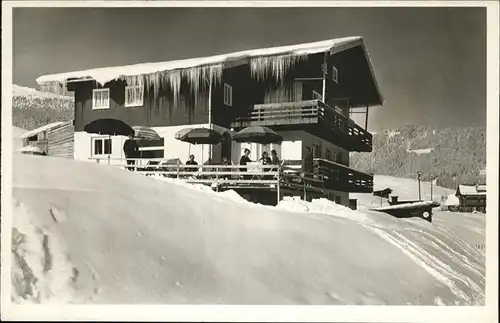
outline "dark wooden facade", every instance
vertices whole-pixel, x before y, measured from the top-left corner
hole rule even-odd
[[[485,213],[486,211],[486,195],[472,194],[457,194],[460,203],[459,206],[459,211],[462,212],[470,212],[477,211]]]
[[[68,84],[69,89],[75,93],[75,131],[82,131],[85,125],[97,119],[112,118],[121,120],[132,126],[146,126],[157,127],[208,123],[208,94],[206,91],[198,94],[197,99],[183,91],[179,97],[177,102],[174,106],[173,95],[168,89],[161,89],[158,98],[154,97],[152,88],[146,88],[144,95],[144,102],[143,106],[133,107],[125,107],[125,81],[118,80],[109,82],[99,87],[95,81],[76,82]],[[92,109],[92,104],[93,90],[98,88],[110,88],[110,107],[107,109]],[[185,84],[184,89],[188,87]]]

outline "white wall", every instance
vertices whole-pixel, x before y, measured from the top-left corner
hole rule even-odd
[[[301,160],[306,152],[306,147],[312,148],[313,143],[319,144],[321,149],[321,157],[325,159],[325,153],[327,148],[334,152],[342,152],[342,160],[347,166],[349,163],[349,152],[345,149],[313,135],[304,131],[300,130],[296,131],[283,131],[278,133],[283,136],[282,150],[281,153],[282,159],[286,159]],[[329,199],[334,200],[334,196],[340,196],[340,205],[349,206],[349,192],[334,191],[330,194]]]
[[[188,159],[190,154],[193,154],[198,164],[202,164],[208,160],[210,152],[210,145],[194,145],[175,139],[175,134],[179,131],[185,128],[194,128],[203,127],[208,128],[209,124],[199,124],[197,125],[167,126],[165,127],[152,127],[164,140],[165,149],[164,152],[164,158],[179,158],[184,164]],[[219,147],[214,148],[213,153],[214,157],[220,155],[220,144]]]
[[[325,158],[326,149],[328,148],[331,152],[342,152],[342,160],[344,164],[349,165],[349,151],[343,148],[329,142],[321,138],[315,136],[307,132],[300,130],[295,131],[283,131],[278,133],[283,136],[284,142],[290,142],[297,141],[301,142],[302,151],[301,153],[304,157],[306,152],[306,147],[313,148],[313,143],[320,145],[321,151],[321,157]],[[287,152],[283,151],[282,153],[292,153],[295,157],[295,155],[299,155],[294,151],[297,149],[295,145],[291,152]]]
[[[267,151],[269,154],[272,149],[276,150],[280,160],[302,160],[305,155],[307,145],[311,148],[313,143],[319,144],[321,148],[321,155],[324,159],[327,147],[332,152],[342,152],[342,160],[347,166],[349,163],[349,152],[345,149],[313,135],[301,130],[296,131],[282,131],[278,133],[283,136],[284,141],[280,144],[263,145],[252,143],[233,143],[232,158],[233,161],[238,162],[243,154],[243,150],[247,148],[251,150],[250,158],[253,160],[257,160],[260,158],[263,151]]]
[[[234,163],[239,163],[240,158],[243,154],[244,149],[248,148],[251,152],[249,158],[254,161],[256,161],[261,158],[263,152],[266,151],[270,155],[271,150],[275,149],[278,155],[282,160],[282,150],[281,146],[283,145],[275,144],[264,145],[253,143],[233,143],[232,148],[232,154],[231,158]]]
[[[200,124],[198,125],[159,127],[152,127],[164,140],[164,158],[178,158],[184,163],[187,161],[190,154],[194,155],[196,161],[200,164],[205,162],[209,159],[210,149],[211,145],[194,145],[175,139],[175,134],[179,131],[185,128],[208,127],[208,124]],[[106,136],[97,135],[84,132],[75,132],[75,148],[74,159],[89,161],[92,156],[93,147],[91,147],[92,137],[110,138]],[[112,136],[112,151],[109,158],[125,158],[123,151],[123,145],[127,138],[123,136]],[[220,161],[221,151],[221,144],[213,147],[213,161]],[[101,157],[108,157],[106,155]]]
[[[123,145],[127,137],[123,136],[111,136],[111,137],[104,135],[91,134],[84,132],[74,132],[74,159],[85,161],[97,162],[94,160],[90,160],[94,148],[92,146],[92,138],[99,138],[106,139],[111,138],[112,142],[111,146],[112,150],[111,149],[110,159],[117,158],[125,158],[123,151]],[[116,164],[123,163],[120,161],[114,161],[110,160],[110,164]],[[108,155],[101,155],[100,158],[107,158]]]

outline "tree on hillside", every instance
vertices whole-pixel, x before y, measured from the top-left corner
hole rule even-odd
[[[377,174],[405,177],[413,177],[419,169],[423,180],[427,181],[436,176],[438,185],[454,188],[455,183],[474,183],[485,182],[484,170],[486,166],[486,127],[478,127],[449,128],[433,129],[429,127],[405,126],[398,130],[401,134],[389,137],[387,133],[381,132],[373,136],[373,153],[352,153],[350,165],[354,168]],[[408,152],[407,147],[414,149],[434,148],[430,154],[419,154]]]

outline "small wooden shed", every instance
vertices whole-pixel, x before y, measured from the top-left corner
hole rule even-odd
[[[456,195],[459,200],[459,210],[462,212],[471,212],[473,211],[486,212],[486,199],[487,195],[486,190],[486,185],[477,184],[479,185],[459,185],[457,190]]]
[[[31,146],[40,148],[45,154],[49,156],[73,158],[74,140],[74,130],[73,121],[68,121],[66,122],[55,122],[24,133],[21,137],[23,147]]]

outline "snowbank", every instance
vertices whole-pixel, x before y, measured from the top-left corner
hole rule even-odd
[[[128,304],[150,303],[177,304],[373,304],[429,304],[484,304],[484,256],[467,241],[444,228],[422,221],[403,221],[377,213],[353,211],[322,199],[304,204],[308,212],[291,212],[284,201],[278,208],[255,205],[237,198],[234,192],[219,193],[174,181],[160,180],[102,165],[48,157],[14,155],[14,198],[14,230],[23,234],[23,243],[14,244],[13,254],[21,255],[12,267],[18,274],[14,276],[14,301],[26,300],[43,303],[49,301],[85,303]],[[23,286],[30,286],[35,292],[27,292]],[[52,265],[43,269],[49,258]]]
[[[13,126],[12,132],[13,142],[13,150],[16,150],[22,147],[22,141],[21,137],[26,131],[27,130],[17,127]]]
[[[455,194],[449,194],[445,202],[445,205],[448,206],[456,206],[460,205],[460,202],[458,198]]]

